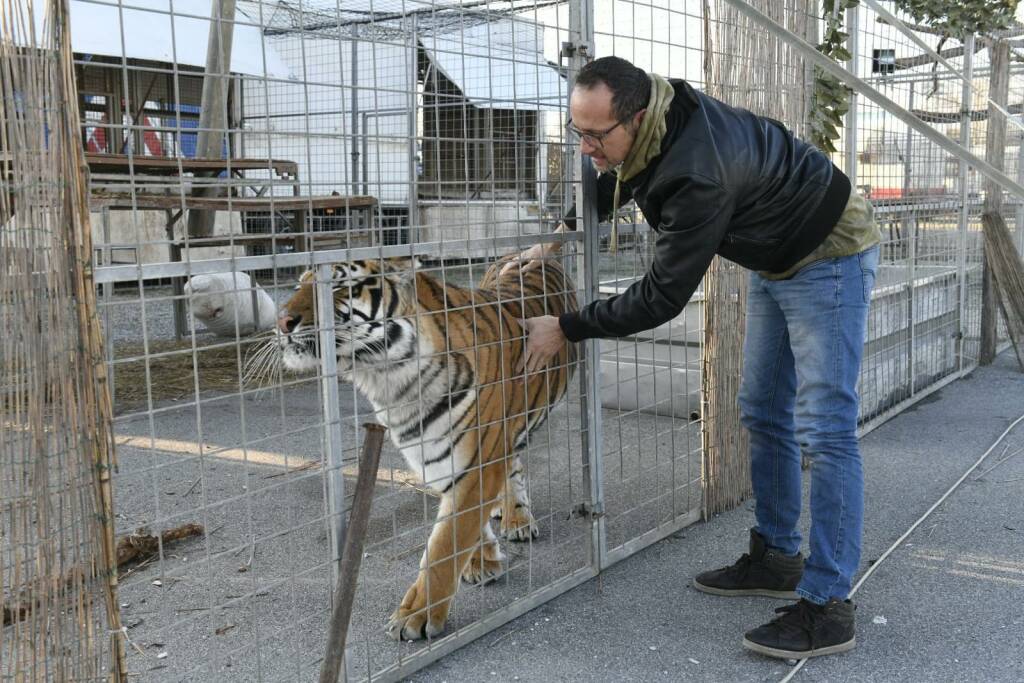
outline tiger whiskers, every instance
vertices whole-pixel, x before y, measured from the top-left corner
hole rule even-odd
[[[251,345],[246,353],[242,381],[243,387],[253,387],[257,389],[253,396],[261,396],[266,390],[279,383],[283,373],[283,365],[280,345],[276,333],[271,331],[266,333],[269,337],[264,343]]]

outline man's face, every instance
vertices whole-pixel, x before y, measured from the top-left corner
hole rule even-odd
[[[604,172],[617,166],[627,157],[635,139],[636,131],[646,110],[641,110],[629,121],[621,123],[614,117],[612,106],[612,92],[603,82],[591,88],[574,87],[570,101],[570,112],[573,126],[584,134],[580,141],[580,152],[590,157],[599,171]]]

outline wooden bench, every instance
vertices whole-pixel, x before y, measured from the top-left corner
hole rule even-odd
[[[175,159],[163,157],[138,157],[130,159],[123,155],[87,155],[91,178],[90,209],[98,211],[164,211],[170,261],[180,262],[184,251],[196,248],[240,245],[249,247],[289,243],[294,251],[310,251],[320,248],[343,248],[359,233],[369,246],[377,242],[374,229],[374,211],[378,201],[372,196],[345,196],[336,194],[317,196],[275,196],[266,192],[276,183],[275,178],[217,178],[224,172],[238,173],[248,170],[268,170],[298,190],[297,165],[291,161],[238,159]],[[197,237],[174,234],[188,210],[237,212],[242,214],[267,213],[274,227],[270,233],[236,233]],[[337,230],[314,230],[310,218],[317,215],[349,218],[346,228]],[[227,196],[194,196],[187,191],[198,175],[206,187],[220,185]],[[186,333],[186,313],[183,299],[176,299],[174,308],[176,336],[180,338]],[[172,285],[175,296],[183,296],[184,278],[173,278]],[[235,196],[231,194],[241,184],[258,196]],[[181,173],[192,173],[194,178],[184,178]]]
[[[137,173],[153,175],[179,175],[184,173],[203,174],[218,174],[224,171],[236,173],[248,170],[268,170],[280,176],[296,178],[298,166],[295,161],[268,159],[213,159],[151,156],[134,156],[99,153],[85,153],[85,160],[91,172],[110,173],[121,173],[130,168]]]
[[[187,248],[292,241],[296,251],[310,251],[328,241],[336,245],[341,237],[351,234],[352,230],[309,230],[306,219],[310,212],[321,212],[325,215],[354,217],[370,235],[369,244],[377,242],[373,237],[373,210],[377,205],[376,197],[331,195],[299,197],[203,197],[93,192],[90,200],[91,208],[95,210],[106,208],[116,210],[163,210],[167,215],[166,229],[168,242],[181,248]],[[278,216],[282,223],[282,230],[267,234],[238,234],[203,237],[175,237],[174,230],[186,210],[203,210],[248,213],[266,213]]]
[[[365,231],[368,246],[376,243],[373,227],[373,210],[377,205],[376,198],[368,196],[344,196],[338,195],[299,197],[217,197],[168,196],[122,193],[94,193],[91,197],[91,208],[101,210],[163,210],[167,216],[165,227],[169,243],[170,261],[180,262],[185,250],[204,247],[269,245],[273,250],[277,244],[291,242],[294,252],[312,251],[318,248],[344,248],[355,233]],[[189,209],[250,213],[255,211],[280,217],[283,230],[264,234],[243,233],[200,237],[175,236],[175,228]],[[358,224],[358,229],[328,230],[311,230],[306,221],[310,211],[323,211],[325,215],[348,216]],[[176,337],[181,339],[187,332],[185,301],[176,297],[174,304],[174,324]],[[177,297],[183,297],[185,280],[172,277],[173,294]]]

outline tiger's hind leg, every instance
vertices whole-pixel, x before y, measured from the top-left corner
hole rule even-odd
[[[502,536],[511,541],[518,542],[524,542],[539,537],[539,529],[530,509],[530,501],[527,490],[524,467],[518,455],[514,456],[509,476],[506,480],[502,494],[499,498],[499,504],[495,506],[491,513],[491,517],[500,520],[500,528]]]
[[[498,540],[488,520],[483,527],[483,534],[480,545],[476,549],[463,571],[461,578],[467,583],[479,585],[486,585],[498,579],[504,572],[504,555],[501,551]]]

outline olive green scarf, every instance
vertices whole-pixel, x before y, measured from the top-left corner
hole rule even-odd
[[[661,144],[667,129],[666,114],[674,95],[674,89],[664,77],[651,73],[650,77],[652,86],[650,99],[633,144],[627,156],[615,171],[617,177],[613,202],[613,221],[609,247],[609,251],[613,253],[617,252],[618,233],[617,228],[617,210],[619,206],[620,183],[629,180],[643,170],[653,158],[661,152]]]

